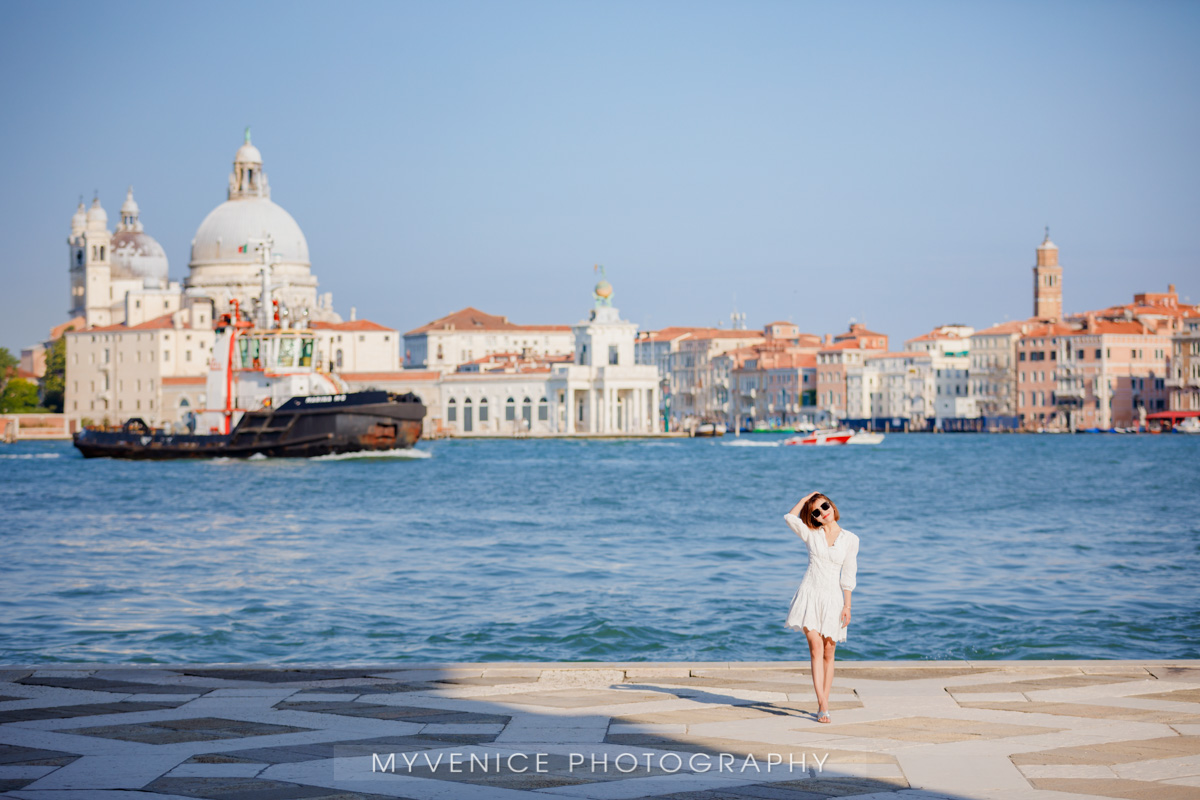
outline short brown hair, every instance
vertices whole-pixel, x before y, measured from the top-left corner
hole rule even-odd
[[[823,500],[828,501],[833,511],[835,521],[840,519],[840,514],[836,505],[833,501],[823,494],[815,494],[806,502],[801,511],[800,518],[809,529],[816,529],[821,527],[813,524],[812,517],[812,512],[817,505]]]

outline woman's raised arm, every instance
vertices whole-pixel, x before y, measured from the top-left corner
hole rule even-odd
[[[804,505],[816,492],[811,492],[802,499],[784,516],[784,520],[793,531],[806,543],[809,541],[810,529],[798,516]]]

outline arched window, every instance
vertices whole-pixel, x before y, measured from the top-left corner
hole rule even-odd
[[[105,248],[102,244],[99,249],[99,257],[102,262],[105,258]]]
[[[532,402],[530,398],[526,397],[523,401],[522,408],[522,418],[527,428],[529,427],[532,419]]]
[[[488,421],[488,412],[489,410],[487,398],[482,398],[479,405],[479,419],[480,423]]]
[[[179,400],[179,408],[188,408],[190,405],[188,398],[184,397]]]
[[[336,350],[335,357],[335,365],[337,369],[341,369],[343,366],[343,350],[339,348]]]
[[[436,357],[439,361],[443,359],[443,346],[440,342],[437,347]]]
[[[546,398],[542,397],[539,402],[538,409],[538,421],[548,421],[548,402]]]
[[[505,421],[515,421],[515,398],[509,397],[506,402],[505,415]]]
[[[451,398],[448,403],[447,417],[447,421],[452,422],[457,422],[457,406],[455,398]]]

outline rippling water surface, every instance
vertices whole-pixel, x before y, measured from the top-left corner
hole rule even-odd
[[[81,459],[67,442],[0,446],[0,662],[327,662],[543,660],[764,660],[808,658],[803,636],[782,627],[787,605],[807,566],[806,548],[781,518],[797,499],[816,488],[839,503],[843,525],[862,539],[852,624],[838,659],[1198,658],[1200,648],[1200,436],[897,435],[878,446],[809,448],[775,446],[783,437],[634,441],[443,441],[421,444],[417,457],[143,463]]]

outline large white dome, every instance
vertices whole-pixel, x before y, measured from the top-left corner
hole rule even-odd
[[[252,239],[263,239],[269,234],[273,240],[273,251],[283,263],[310,266],[306,239],[298,224],[286,210],[265,197],[245,197],[226,201],[215,208],[201,223],[192,242],[190,265],[209,264],[234,264],[259,265],[262,257],[250,247],[245,253],[237,250]]]

